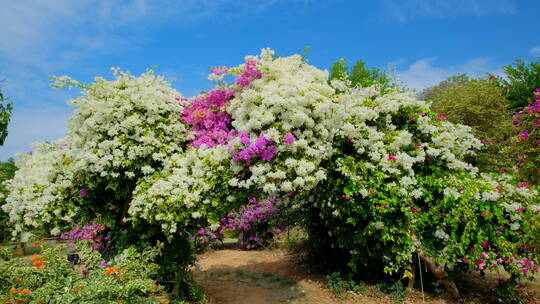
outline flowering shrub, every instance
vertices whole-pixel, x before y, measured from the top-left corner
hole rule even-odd
[[[511,162],[504,150],[505,143],[512,130],[512,125],[509,117],[511,112],[507,109],[508,102],[503,91],[494,81],[480,78],[473,79],[463,76],[455,76],[443,81],[439,85],[424,90],[421,95],[427,101],[431,102],[432,109],[437,111],[451,122],[470,126],[474,135],[481,140],[484,146],[474,159],[474,164],[483,172],[495,172],[502,168],[507,167]]]
[[[132,220],[136,222],[141,218],[149,223],[160,225],[165,234],[171,236],[178,231],[192,230],[198,227],[205,227],[209,225],[214,232],[219,226],[219,219],[225,216],[230,210],[230,205],[225,203],[232,200],[235,191],[227,186],[233,174],[230,170],[231,157],[225,146],[216,146],[212,150],[202,146],[198,149],[188,148],[184,154],[175,154],[168,159],[163,170],[150,177],[140,180],[135,190],[129,211]]]
[[[67,223],[71,223],[78,210],[76,202],[79,198],[70,165],[70,161],[67,155],[67,150],[62,148],[65,144],[65,139],[54,143],[42,143],[34,144],[34,153],[20,156],[20,160],[16,164],[18,169],[14,177],[6,183],[6,187],[9,192],[5,203],[2,207],[5,212],[9,214],[11,220],[14,224],[14,235],[20,234],[21,239],[24,243],[30,239],[32,229],[44,227],[51,230],[53,235],[58,235]]]
[[[95,83],[84,87],[82,96],[69,102],[71,106],[79,107],[69,121],[67,149],[72,150],[74,171],[83,172],[86,179],[94,178],[92,185],[103,179],[107,186],[115,190],[122,186],[118,181],[136,181],[137,177],[153,174],[154,167],[159,167],[168,156],[183,150],[183,144],[190,139],[186,134],[186,127],[179,118],[183,111],[181,96],[161,77],[156,77],[151,70],[138,78],[114,68],[116,79],[112,81],[97,77]]]
[[[266,247],[269,241],[277,234],[281,233],[284,225],[283,220],[280,216],[280,209],[277,208],[275,200],[271,199],[263,202],[259,202],[255,199],[250,199],[249,204],[241,208],[239,212],[233,213],[229,213],[227,218],[220,219],[222,228],[227,228],[236,231],[240,231],[239,242],[244,249],[254,249]]]
[[[95,250],[101,251],[100,250],[104,249],[106,241],[110,240],[110,235],[103,235],[103,232],[108,228],[101,224],[97,223],[90,225],[86,225],[81,228],[79,226],[75,226],[71,231],[63,233],[59,237],[64,240],[69,240],[73,242],[68,245],[70,248],[74,248],[76,242],[81,241],[90,241],[90,246]]]
[[[74,248],[74,262],[69,262],[64,253],[66,246],[43,248],[43,254],[33,256],[31,265],[26,259],[16,258],[0,263],[0,301],[8,303],[45,303],[49,302],[60,303],[117,303],[121,301],[128,303],[153,303],[168,302],[167,298],[163,296],[163,287],[158,285],[153,278],[157,273],[158,266],[150,261],[158,254],[156,250],[147,250],[139,255],[132,252],[124,255],[122,260],[117,262],[106,262],[101,259],[100,255],[89,246],[81,243]]]
[[[482,146],[469,127],[449,122],[446,114],[429,111],[429,105],[396,87],[353,87],[350,79],[328,81],[328,73],[309,65],[298,55],[274,58],[272,50],[263,50],[259,56],[250,56],[238,67],[214,67],[209,78],[218,81],[229,75],[237,77],[232,83],[222,82],[213,90],[189,100],[183,99],[160,78],[149,72],[137,78],[120,71],[112,82],[97,78],[94,84],[82,85],[64,77],[57,81],[84,87],[83,96],[70,103],[80,107],[71,119],[67,138],[57,143],[38,145],[33,155],[23,156],[17,173],[8,186],[10,193],[4,207],[15,226],[15,236],[27,239],[29,229],[48,228],[53,234],[96,216],[110,225],[115,248],[119,251],[129,246],[167,243],[155,260],[160,266],[159,279],[183,295],[193,292],[182,283],[189,282],[188,266],[194,262],[193,247],[189,240],[205,242],[225,227],[242,231],[241,242],[246,249],[264,246],[268,238],[278,232],[285,213],[303,214],[311,239],[320,239],[321,249],[336,255],[335,263],[345,262],[354,273],[359,274],[364,264],[381,271],[369,273],[410,277],[414,254],[424,259],[434,274],[456,295],[457,290],[446,271],[465,270],[483,271],[501,265],[515,277],[528,276],[537,271],[538,251],[521,237],[538,217],[538,191],[504,173],[499,176],[483,175],[468,160]],[[240,209],[247,198],[253,198],[250,204]],[[110,275],[119,270],[111,267]]]
[[[218,241],[222,239],[224,232],[221,228],[218,232],[211,231],[213,230],[206,228],[200,228],[194,235],[190,236],[190,240],[194,245],[198,253],[199,252],[203,252],[208,249],[211,244]]]
[[[185,122],[191,126],[191,131],[194,135],[194,139],[191,144],[197,149],[203,144],[210,148],[216,145],[225,145],[229,140],[231,116],[223,109],[228,105],[228,101],[234,96],[235,90],[227,90],[215,89],[200,97],[196,97],[190,104],[185,107],[182,117]]]
[[[323,165],[333,169],[317,191],[304,199],[310,216],[308,224],[311,238],[322,239],[318,242],[334,248],[320,248],[329,252],[337,250],[347,257],[349,269],[357,273],[364,267],[371,267],[402,278],[409,276],[414,254],[418,254],[432,266],[431,270],[437,273],[436,265],[444,265],[444,270],[469,270],[482,271],[500,266],[517,277],[527,276],[538,270],[537,248],[526,248],[521,236],[533,220],[526,221],[527,216],[535,216],[538,221],[538,192],[508,175],[494,176],[478,175],[477,170],[463,159],[481,145],[470,133],[470,128],[449,123],[428,109],[426,104],[413,98],[410,94],[394,93],[380,94],[372,88],[351,89],[342,97],[349,116],[334,143],[337,153]],[[447,274],[439,272],[437,277],[446,282]]]
[[[540,119],[540,89],[536,89],[534,92],[535,101],[530,103],[522,110],[515,113],[512,120],[515,127],[509,147],[504,151],[514,156],[514,163],[518,169],[519,175],[527,181],[537,185],[540,183],[540,166],[538,165],[540,160],[540,135],[539,131]]]
[[[258,64],[251,68],[248,64],[240,69],[243,71],[255,69],[261,73],[249,72],[251,82],[236,94],[227,110],[232,118],[232,126],[239,132],[244,132],[250,135],[250,142],[257,142],[257,138],[261,141],[261,136],[272,141],[271,147],[275,147],[275,156],[271,157],[274,148],[267,149],[267,155],[257,162],[237,162],[236,171],[248,170],[249,174],[231,179],[231,186],[250,189],[260,186],[264,192],[270,194],[276,192],[286,193],[298,190],[306,191],[312,188],[325,177],[325,171],[318,164],[332,153],[331,142],[341,118],[335,110],[335,105],[332,99],[335,90],[327,84],[328,73],[309,65],[303,61],[300,55],[286,57],[272,58],[273,51],[263,50],[259,58],[247,57],[249,63],[257,59]],[[246,137],[237,138],[231,142],[231,146],[248,145]],[[246,155],[254,154],[249,148]],[[284,141],[286,134],[289,141]]]

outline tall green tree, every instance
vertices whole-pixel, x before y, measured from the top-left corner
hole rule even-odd
[[[504,146],[503,142],[511,135],[513,128],[510,118],[512,113],[505,107],[508,103],[503,90],[497,83],[487,79],[477,78],[471,78],[463,74],[447,78],[437,85],[426,89],[419,93],[420,98],[431,102],[432,110],[440,112],[440,119],[471,126],[474,134],[485,144],[483,151],[479,153],[475,164],[483,171],[496,171],[500,168],[510,167],[509,159],[502,150]]]
[[[351,86],[355,87],[359,86],[362,87],[366,87],[374,85],[380,85],[384,91],[385,90],[396,85],[396,84],[392,82],[392,78],[383,71],[378,68],[369,68],[362,59],[358,60],[352,67],[347,66],[346,59],[342,58],[335,62],[330,69],[329,81],[336,79],[341,80],[348,80],[351,82]]]
[[[3,145],[8,134],[8,125],[10,121],[11,117],[12,109],[12,103],[7,100],[6,99],[3,94],[1,90],[0,93],[0,146]]]
[[[13,158],[9,158],[6,162],[0,162],[0,207],[5,203],[5,198],[8,194],[4,182],[11,179],[14,175],[17,168],[16,169],[15,163]],[[9,231],[8,222],[9,216],[0,208],[0,241],[5,238],[9,238]]]
[[[535,89],[540,87],[540,56],[537,61],[526,62],[520,59],[516,59],[512,65],[508,65],[503,67],[504,76],[496,77],[492,75],[491,77],[495,78],[499,84],[505,91],[510,107],[516,109],[524,107],[533,102],[533,98],[532,93]]]

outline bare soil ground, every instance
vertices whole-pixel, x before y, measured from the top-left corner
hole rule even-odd
[[[295,256],[281,250],[245,251],[237,249],[226,249],[206,253],[199,256],[195,279],[205,290],[210,304],[248,304],[260,303],[264,304],[285,303],[309,304],[392,303],[423,303],[421,292],[411,290],[404,301],[393,300],[387,295],[382,294],[373,286],[369,287],[364,294],[356,294],[350,293],[339,299],[324,287],[326,283],[325,277],[321,275],[309,274],[295,262]],[[425,303],[433,304],[454,303],[485,303],[480,295],[495,286],[500,276],[488,276],[483,278],[477,277],[468,278],[471,290],[467,291],[465,298],[457,302],[452,300],[447,294],[435,295],[425,294]],[[526,289],[534,289],[538,292],[538,279]],[[536,298],[530,297],[528,303],[540,303],[537,293]]]

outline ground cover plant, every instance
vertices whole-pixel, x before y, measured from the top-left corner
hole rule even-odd
[[[69,250],[66,245],[60,246],[52,246],[42,245],[42,253],[32,255],[31,261],[21,258],[14,258],[7,254],[2,255],[6,262],[0,264],[0,301],[8,303],[161,303],[170,301],[164,296],[164,288],[156,283],[155,278],[159,265],[151,263],[158,252],[154,249],[146,249],[141,254],[133,250],[127,251],[115,261],[105,261],[99,253],[86,243],[80,243]]]
[[[332,271],[347,271],[352,280],[359,280],[368,268],[372,277],[397,281],[414,277],[413,266],[420,257],[439,281],[456,298],[460,294],[451,274],[466,271],[504,270],[512,274],[512,280],[531,276],[538,271],[538,248],[530,245],[525,237],[534,233],[531,223],[538,221],[539,203],[536,187],[520,181],[510,173],[482,174],[468,161],[482,145],[469,127],[449,122],[443,113],[432,111],[427,103],[395,86],[387,86],[386,78],[377,76],[382,82],[363,88],[353,81],[354,72],[330,79],[328,73],[308,64],[302,56],[277,57],[272,50],[264,49],[259,56],[247,56],[243,64],[236,67],[213,67],[209,78],[217,83],[215,88],[191,99],[184,98],[162,78],[149,71],[138,77],[116,69],[113,81],[97,78],[92,84],[81,84],[67,77],[56,77],[56,87],[77,86],[82,88],[82,96],[69,102],[77,108],[69,123],[67,137],[57,142],[36,144],[34,153],[20,157],[14,178],[6,184],[9,193],[3,206],[13,226],[13,237],[25,242],[32,239],[37,231],[48,230],[53,236],[63,233],[72,240],[91,239],[95,250],[113,260],[130,251],[141,252],[148,246],[159,246],[162,250],[150,259],[159,266],[155,279],[177,298],[196,300],[201,294],[192,286],[188,268],[194,264],[195,242],[208,241],[225,229],[242,229],[244,246],[249,249],[261,246],[282,228],[278,217],[293,216],[306,227],[313,249],[334,262]],[[93,231],[106,227],[107,237],[85,231],[84,225],[94,226]]]

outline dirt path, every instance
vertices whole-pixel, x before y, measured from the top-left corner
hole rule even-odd
[[[368,304],[383,303],[395,303],[387,296],[373,297],[368,294],[364,295],[349,295],[342,299],[336,297],[323,287],[325,283],[325,276],[308,274],[293,261],[293,257],[285,252],[277,250],[255,251],[246,251],[227,249],[204,254],[199,256],[198,269],[195,273],[195,279],[205,290],[211,304],[267,304],[282,303],[305,304],[341,304],[364,303]],[[423,303],[416,293],[409,296],[405,303]],[[426,300],[426,303],[434,304],[451,303],[443,298]]]

